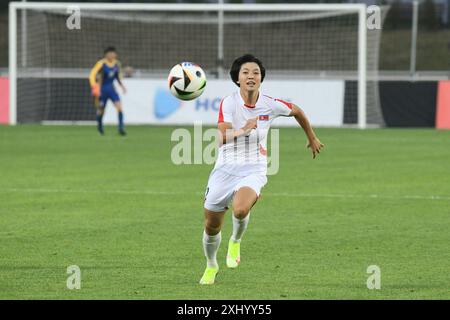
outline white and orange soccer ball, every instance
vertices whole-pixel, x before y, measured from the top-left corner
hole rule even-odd
[[[206,77],[205,73],[202,68],[198,65],[194,63],[188,62],[183,62],[174,66],[171,70],[169,74],[168,81],[169,87],[172,94],[179,99],[184,100],[192,100],[198,97],[202,94],[205,89],[206,85]]]

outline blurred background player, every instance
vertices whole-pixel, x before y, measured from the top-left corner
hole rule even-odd
[[[109,99],[112,101],[118,113],[118,130],[120,135],[125,135],[123,113],[120,98],[114,87],[114,80],[117,80],[125,95],[126,89],[122,82],[122,76],[121,65],[117,57],[117,53],[115,47],[109,47],[104,50],[104,57],[95,64],[90,73],[89,78],[92,94],[95,99],[95,104],[97,109],[96,118],[98,131],[103,135],[104,133],[102,120],[106,105]]]

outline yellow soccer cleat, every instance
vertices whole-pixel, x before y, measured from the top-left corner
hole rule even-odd
[[[220,268],[215,268],[207,267],[200,281],[200,284],[205,285],[210,285],[214,284],[216,275],[218,273],[219,269]]]
[[[240,263],[240,242],[235,242],[230,239],[228,247],[226,262],[228,268],[237,268]]]

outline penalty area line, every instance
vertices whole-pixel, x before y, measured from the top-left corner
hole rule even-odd
[[[400,199],[405,200],[439,200],[450,201],[450,196],[431,195],[427,196],[419,195],[390,195],[368,194],[328,194],[326,193],[322,194],[300,193],[296,194],[290,193],[271,193],[270,196],[298,197],[313,197],[336,198],[356,198],[379,199],[385,199],[396,200]]]

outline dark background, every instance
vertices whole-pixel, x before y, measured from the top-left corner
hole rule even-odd
[[[364,1],[320,0],[310,0],[306,1],[292,0],[277,1],[273,0],[225,0],[226,3],[343,3],[365,2],[369,5],[374,4],[380,5],[390,4],[391,8],[384,24],[380,52],[380,70],[389,70],[408,71],[410,63],[411,28],[412,7],[411,0],[368,0]],[[450,0],[422,0],[419,9],[419,20],[417,50],[417,71],[445,71],[449,69],[450,38]],[[8,1],[0,1],[0,69],[8,66]],[[126,2],[133,3],[143,2],[188,3],[213,3],[217,1],[196,0],[184,1],[179,0],[133,1],[126,0],[116,1],[82,1],[75,2],[111,2],[122,3]],[[69,1],[62,1],[54,0],[54,2],[71,2]]]

